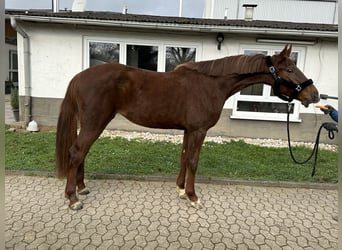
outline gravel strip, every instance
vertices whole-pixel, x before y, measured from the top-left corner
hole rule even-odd
[[[128,140],[149,141],[155,142],[158,141],[163,141],[172,143],[177,144],[181,144],[183,140],[183,135],[158,134],[147,132],[137,132],[114,130],[104,130],[100,137],[108,137],[112,138],[116,137],[120,137],[124,138]],[[240,137],[234,138],[218,136],[207,136],[204,142],[212,142],[221,144],[226,142],[237,141],[243,141],[246,143],[260,146],[265,147],[288,147],[288,142],[284,140],[278,139],[274,139],[246,138]],[[320,143],[319,148],[334,151],[336,152],[338,149],[338,145],[328,144],[324,144]],[[303,146],[313,148],[314,143],[308,142],[291,142],[291,146]]]

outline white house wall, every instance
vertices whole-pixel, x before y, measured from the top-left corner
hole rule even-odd
[[[337,42],[332,42],[322,41],[317,44],[313,46],[308,46],[307,48],[304,72],[307,76],[313,80],[318,89],[321,94],[327,94],[330,96],[338,96],[338,57],[337,50],[338,52]],[[321,112],[311,106],[310,108],[301,107],[300,113],[310,113]],[[330,104],[337,107],[337,101],[332,99],[324,100],[323,99],[319,102],[322,104]]]
[[[82,70],[82,64],[80,64],[82,57],[82,34],[75,31],[53,29],[42,25],[38,33],[36,29],[27,29],[27,33],[29,36],[30,44],[31,80],[31,91],[32,97],[63,98],[69,80],[78,72]],[[23,41],[20,37],[18,40],[18,54],[23,56],[22,49],[22,45]],[[19,75],[20,83],[24,83],[25,79],[23,74],[23,70],[21,70]],[[20,96],[25,94],[24,84],[20,84]],[[23,59],[21,56],[19,59],[21,67],[23,67]]]
[[[334,12],[337,10],[335,2],[321,1],[313,1],[291,0],[256,0],[252,2],[254,3],[258,5],[254,10],[254,19],[259,20],[266,20],[289,21],[301,22],[318,23],[338,23]],[[250,4],[251,2],[250,0],[240,0],[238,18],[242,20],[245,16],[245,8],[241,6],[244,4]]]
[[[318,23],[337,24],[338,19],[337,8],[337,1],[325,1],[293,0],[218,0],[205,0],[205,4],[203,18],[210,18],[223,19],[227,13],[227,19],[245,19],[245,11],[244,4],[257,4],[257,6],[254,10],[253,20],[271,20],[284,21],[301,22]]]

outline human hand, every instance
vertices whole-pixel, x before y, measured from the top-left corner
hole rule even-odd
[[[316,105],[317,108],[321,108],[319,109],[325,113],[325,114],[329,114],[333,111],[335,110],[333,106],[332,108],[332,106],[328,104],[329,105],[322,106],[324,105]]]

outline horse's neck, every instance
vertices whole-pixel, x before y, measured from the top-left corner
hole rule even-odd
[[[225,57],[220,59],[199,62],[187,64],[183,65],[186,67],[191,68],[199,72],[209,76],[219,76],[217,77],[224,76],[234,74],[239,74],[237,75],[246,74],[251,74],[255,73],[264,72],[267,70],[265,56],[261,54],[258,54],[253,56],[241,55]]]
[[[266,64],[266,57],[261,54],[251,56],[240,55],[236,56],[232,56],[214,60],[183,64],[176,68],[176,70],[189,70],[196,71],[211,78],[216,82],[219,83],[219,90],[224,92],[227,98],[241,90],[251,85],[258,83],[272,84],[273,80],[272,76],[268,72],[268,68]]]
[[[273,86],[272,85],[272,81],[273,79],[271,75],[267,73],[252,73],[254,74],[250,74],[232,75],[223,77],[220,80],[223,91],[226,93],[226,99],[238,92],[247,87],[255,84],[262,83]]]
[[[272,85],[273,80],[272,76],[268,72],[268,68],[265,60],[265,56],[260,54],[253,56],[242,56],[228,57],[227,60],[229,60],[230,69],[226,68],[225,72],[229,72],[228,75],[222,75],[222,83],[226,93],[227,93],[227,98],[234,94],[251,85],[259,83],[264,83],[270,85]]]

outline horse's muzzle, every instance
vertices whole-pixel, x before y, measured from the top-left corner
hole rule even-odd
[[[320,99],[318,91],[316,91],[309,96],[305,96],[301,101],[302,104],[306,107],[307,107],[312,103],[316,103],[320,101]]]

